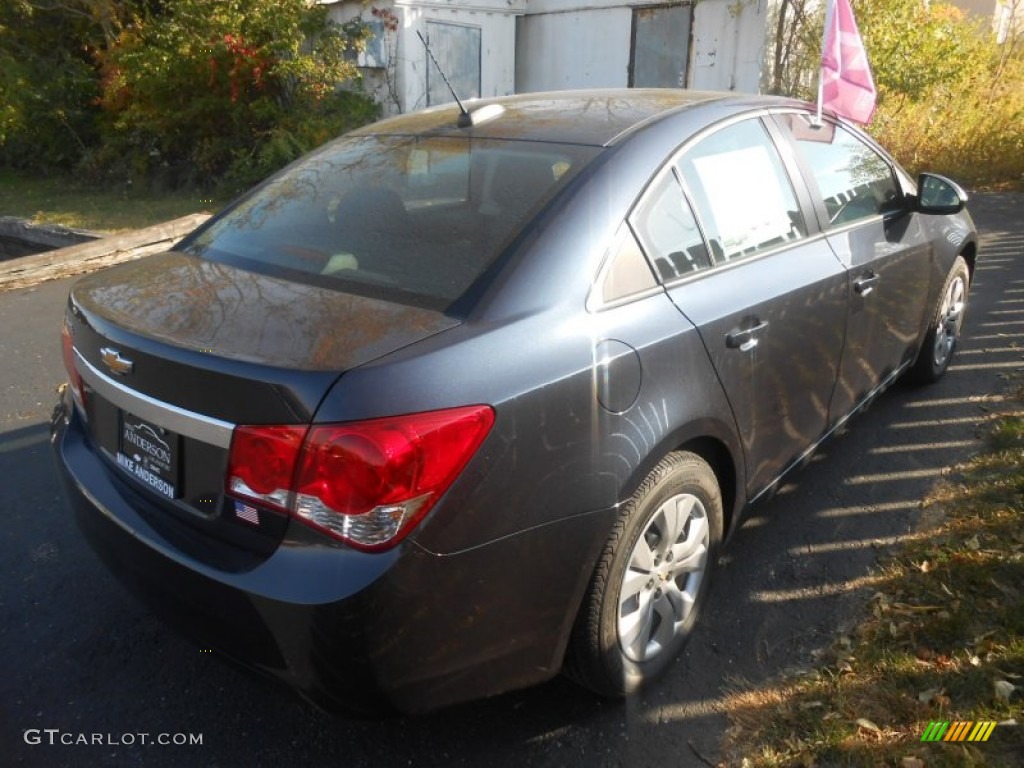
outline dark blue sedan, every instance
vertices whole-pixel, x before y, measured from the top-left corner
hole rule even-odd
[[[665,672],[686,641],[705,602],[718,548],[748,508],[886,386],[905,374],[922,383],[939,379],[954,355],[978,248],[962,189],[938,175],[912,179],[864,133],[799,101],[664,89],[537,94],[474,104],[466,116],[453,105],[387,120],[329,143],[249,193],[168,252],[87,276],[71,290],[63,335],[69,382],[54,420],[54,446],[78,521],[95,550],[130,589],[200,643],[285,682],[326,709],[422,711],[537,683],[563,672],[600,694],[621,697]]]

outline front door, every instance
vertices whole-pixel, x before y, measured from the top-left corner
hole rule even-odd
[[[817,187],[819,213],[829,244],[849,273],[849,311],[845,345],[838,383],[831,407],[831,424],[841,419],[915,357],[925,316],[933,253],[919,227],[918,218],[901,209],[902,194],[893,167],[869,145],[843,127],[827,121],[816,128],[807,116],[792,113],[778,118],[792,134],[805,172]]]

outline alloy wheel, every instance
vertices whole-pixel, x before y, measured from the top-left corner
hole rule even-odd
[[[696,496],[684,493],[672,497],[665,501],[650,518],[632,550],[619,593],[618,631],[619,644],[624,655],[635,663],[649,661],[671,645],[673,639],[684,631],[687,619],[693,610],[708,564],[710,533],[707,511]]]
[[[948,286],[940,309],[933,353],[934,362],[936,366],[944,365],[953,352],[959,335],[962,321],[966,295],[966,284],[962,276],[958,275]]]

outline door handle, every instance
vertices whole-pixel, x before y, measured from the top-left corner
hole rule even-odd
[[[758,319],[752,327],[745,329],[737,329],[730,332],[726,335],[726,346],[731,349],[738,349],[744,352],[754,349],[758,343],[758,336],[768,327],[768,322]]]
[[[875,283],[877,283],[880,276],[876,273],[872,272],[854,281],[853,286],[856,293],[862,296],[867,296],[873,291]]]

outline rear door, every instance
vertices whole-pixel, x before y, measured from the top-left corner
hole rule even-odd
[[[931,267],[932,251],[916,217],[904,211],[902,188],[894,167],[883,155],[851,131],[826,119],[816,128],[809,114],[791,113],[775,118],[792,138],[803,173],[815,197],[817,216],[827,235],[828,243],[849,273],[849,310],[845,345],[836,392],[831,405],[831,424],[838,421],[914,359],[925,317]]]
[[[749,118],[714,131],[682,152],[664,185],[680,183],[686,198],[673,205],[676,244],[644,218],[646,207],[635,218],[635,224],[674,304],[697,328],[730,403],[745,452],[748,494],[755,497],[824,434],[842,348],[847,296],[846,273],[822,237],[808,225],[809,200],[804,190],[795,188],[774,140],[759,118]]]

